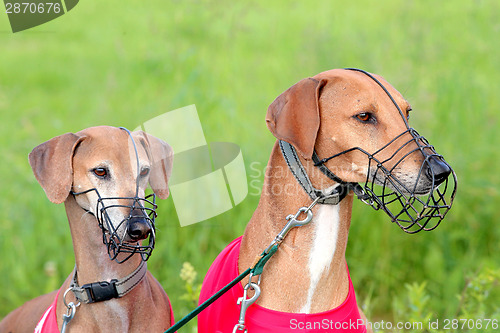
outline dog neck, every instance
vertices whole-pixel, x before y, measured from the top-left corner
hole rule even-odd
[[[65,202],[65,206],[68,219],[70,222],[70,228],[72,237],[75,256],[76,268],[78,272],[78,278],[80,285],[91,282],[100,281],[108,281],[112,279],[125,277],[138,267],[142,259],[139,255],[135,255],[120,265],[117,262],[110,260],[106,245],[102,242],[103,237],[102,232],[94,215],[82,209],[77,203],[73,196],[69,196]]]
[[[352,203],[352,195],[348,195],[339,205],[316,205],[313,209],[314,216],[311,223],[291,230],[278,251],[268,262],[262,275],[262,294],[258,301],[261,306],[278,311],[297,313],[315,313],[329,310],[341,304],[346,298],[349,288],[349,282],[345,258],[345,253],[351,217]],[[240,272],[251,266],[255,256],[261,253],[281,230],[286,222],[285,217],[297,212],[299,208],[310,204],[311,200],[291,173],[280,151],[278,144],[275,144],[268,164],[261,196],[258,206],[243,235],[239,260],[239,268]],[[302,160],[308,175],[319,173],[310,161]],[[312,177],[313,185],[318,188],[325,188],[316,183]],[[330,186],[334,185],[330,180]]]
[[[65,202],[65,206],[72,236],[78,280],[80,286],[87,283],[124,278],[138,267],[142,259],[139,255],[135,255],[123,263],[119,264],[109,259],[106,247],[102,241],[102,232],[94,215],[83,210],[77,203],[74,197],[70,195]],[[130,314],[138,312],[137,307],[143,306],[137,303],[135,293],[151,294],[147,279],[143,279],[130,293],[123,297],[93,304],[83,304],[77,308],[77,312],[70,325],[72,331],[79,331],[79,327],[84,331],[93,331],[98,332],[105,326],[106,331],[127,332],[133,328]],[[68,288],[73,276],[73,272],[62,286],[57,307],[57,317],[59,324],[63,313],[67,312],[62,300],[63,292]],[[70,292],[67,297],[67,301],[78,302]],[[146,297],[139,298],[146,301]]]

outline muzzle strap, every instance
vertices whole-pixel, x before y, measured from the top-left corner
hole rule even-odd
[[[346,182],[344,181],[336,175],[329,169],[325,166],[323,160],[320,160],[315,150],[312,155],[312,159],[315,164],[323,174],[332,180],[337,182],[345,188],[347,194],[351,189],[361,201],[366,201],[371,198],[370,195],[365,192],[362,187],[358,183],[350,182]]]
[[[78,283],[76,266],[75,268],[72,282],[70,287],[76,298],[79,302],[86,303],[94,303],[109,300],[115,298],[120,298],[124,296],[132,290],[142,281],[146,274],[147,270],[147,266],[145,262],[141,261],[140,265],[130,274],[121,279],[113,279],[110,281],[100,281],[86,284],[80,287]]]
[[[284,141],[280,140],[279,143],[282,154],[290,170],[300,185],[313,201],[319,197],[318,203],[336,205],[344,198],[345,198],[353,186],[358,184],[352,183],[347,183],[341,180],[337,177],[338,180],[333,179],[340,184],[329,193],[327,193],[323,190],[316,189],[312,184],[300,160],[294,147],[290,144]]]
[[[322,173],[332,180],[333,180],[341,184],[348,184],[341,179],[337,176],[329,169],[324,165],[324,164],[319,158],[316,152],[317,151],[313,151],[312,159],[315,164],[320,170]]]

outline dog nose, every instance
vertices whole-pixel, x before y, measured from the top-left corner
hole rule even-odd
[[[127,226],[127,234],[133,241],[137,241],[142,240],[147,238],[151,232],[151,225],[149,221],[144,217],[140,215],[131,217],[128,221]]]
[[[449,176],[452,171],[450,167],[442,158],[438,158],[434,156],[431,156],[428,161],[428,166],[426,172],[427,177],[428,177],[430,181],[434,180],[434,185],[436,186],[440,184]]]

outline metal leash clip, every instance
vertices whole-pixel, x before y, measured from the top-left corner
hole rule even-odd
[[[233,330],[233,333],[237,333],[239,331],[243,331],[244,333],[248,333],[245,324],[245,318],[246,312],[249,306],[253,304],[260,296],[261,290],[258,284],[253,282],[249,282],[244,288],[244,296],[239,298],[237,304],[239,305],[241,304],[240,316],[239,317],[238,324],[236,324]],[[254,295],[250,298],[247,299],[247,293],[250,288],[255,291]]]
[[[63,322],[61,330],[61,333],[65,333],[67,328],[67,326],[69,323],[74,317],[76,311],[76,307],[74,303],[72,302],[71,301],[68,305],[67,314],[63,314]]]
[[[68,288],[65,292],[63,296],[63,300],[64,304],[67,308],[67,313],[63,315],[63,322],[61,330],[61,333],[65,333],[67,329],[67,326],[74,317],[76,312],[76,308],[82,303],[78,302],[79,303],[75,305],[75,304],[76,303],[72,302],[67,303],[66,300],[66,296],[68,292],[72,290],[72,288]]]
[[[294,216],[291,214],[286,217],[287,223],[285,226],[266,249],[263,253],[268,253],[271,248],[276,244],[281,244],[281,243],[292,228],[300,226],[303,226],[307,224],[311,221],[313,217],[312,208],[316,205],[320,198],[321,197],[317,197],[308,207],[301,207]],[[303,213],[308,215],[302,220],[299,220],[298,217]]]

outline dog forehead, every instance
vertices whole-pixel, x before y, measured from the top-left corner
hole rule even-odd
[[[379,85],[371,78],[367,75],[358,71],[343,69],[334,69],[319,73],[313,77],[315,79],[328,81],[322,94],[327,93],[330,86],[337,94],[341,90],[346,92],[336,97],[351,97],[362,96],[378,102],[385,101],[391,102],[389,97]],[[388,82],[381,76],[370,73],[372,75],[386,88],[393,97],[397,103],[403,110],[409,107],[409,104],[399,91],[398,91]]]
[[[322,72],[312,77],[317,80],[338,81],[348,82],[362,86],[371,85],[372,83],[376,84],[376,82],[367,75],[365,73],[354,70],[344,69],[334,69]],[[374,77],[387,87],[391,87],[395,92],[395,90],[382,76],[372,73],[368,73]]]
[[[98,126],[94,127],[90,127],[82,130],[75,134],[80,135],[88,137],[97,139],[102,138],[109,138],[110,136],[115,137],[119,137],[123,136],[124,139],[127,135],[125,131],[119,128],[110,126]]]
[[[86,159],[90,163],[95,163],[101,160],[116,160],[125,165],[131,163],[124,163],[128,158],[135,165],[136,161],[136,157],[133,143],[131,138],[126,131],[119,128],[108,126],[98,126],[85,129],[75,134],[85,137],[75,153],[75,158]],[[142,145],[137,142],[135,142],[140,160],[147,160],[147,155]]]

